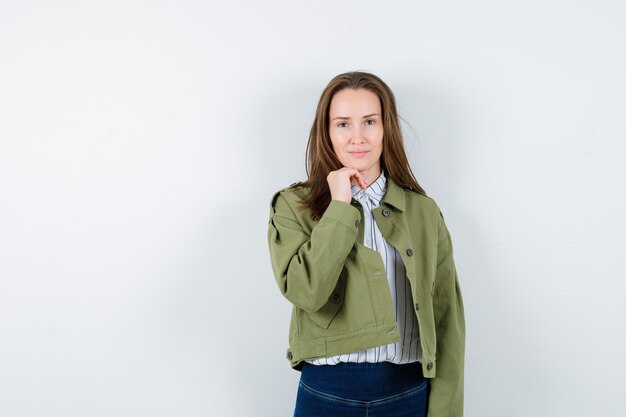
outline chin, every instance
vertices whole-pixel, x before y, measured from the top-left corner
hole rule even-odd
[[[362,160],[354,158],[355,159],[349,158],[346,160],[341,162],[346,166],[352,167],[360,170],[361,169],[366,169],[366,167],[370,165],[370,164]]]
[[[373,164],[365,163],[359,163],[361,164],[356,164],[354,167],[360,171],[364,172],[365,171],[370,170],[368,169],[372,168]]]
[[[354,168],[360,171],[360,172],[364,172],[371,168],[374,164],[373,162],[360,160],[355,160],[349,159],[344,161],[340,161],[344,166]]]
[[[358,171],[363,172],[367,170],[367,168],[359,164],[351,164],[349,165],[345,165],[345,166],[357,169]]]

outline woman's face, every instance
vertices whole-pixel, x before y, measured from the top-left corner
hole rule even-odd
[[[334,151],[342,164],[347,167],[359,169],[370,183],[377,179],[380,173],[380,158],[383,148],[383,127],[380,101],[375,93],[362,89],[354,89],[346,88],[336,93],[331,100],[329,112],[329,133]]]

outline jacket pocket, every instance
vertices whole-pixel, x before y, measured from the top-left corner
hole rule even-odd
[[[331,323],[336,316],[343,305],[345,292],[345,268],[340,275],[337,285],[325,305],[319,310],[315,312],[309,312],[308,314],[312,321],[319,326],[325,329],[329,327]]]

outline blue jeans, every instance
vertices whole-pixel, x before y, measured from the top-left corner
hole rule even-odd
[[[429,380],[423,376],[420,362],[399,365],[388,362],[368,363],[340,363],[336,365],[313,365],[303,361],[294,413],[294,417],[425,417],[427,413],[428,396],[430,391]]]

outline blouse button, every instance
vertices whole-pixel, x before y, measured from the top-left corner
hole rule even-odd
[[[413,250],[410,248],[406,250],[406,252],[408,256],[412,256],[413,254]]]
[[[387,209],[383,209],[382,214],[384,215],[382,216],[388,217],[390,215],[390,211]]]

